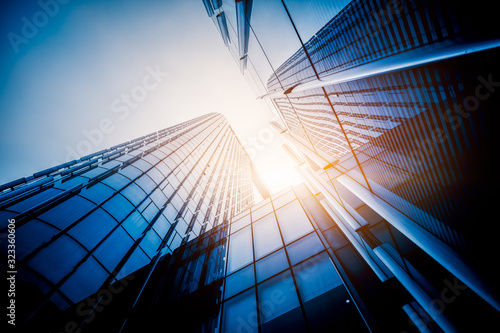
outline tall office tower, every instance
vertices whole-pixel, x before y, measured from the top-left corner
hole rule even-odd
[[[220,29],[222,36],[229,36],[228,48],[254,91],[277,116],[272,125],[282,134],[285,149],[296,162],[307,183],[330,216],[375,278],[367,277],[362,283],[353,276],[350,290],[364,301],[361,310],[369,313],[379,329],[391,318],[377,311],[383,296],[372,290],[383,287],[387,293],[396,295],[399,289],[405,290],[411,301],[400,305],[421,331],[458,331],[467,324],[480,325],[473,317],[498,318],[500,307],[498,282],[491,272],[491,258],[499,255],[491,212],[496,200],[491,194],[491,185],[495,180],[495,169],[490,156],[495,149],[495,131],[499,101],[500,71],[496,61],[500,53],[500,39],[494,16],[485,6],[461,6],[449,1],[322,1],[302,2],[284,1],[225,1],[212,15],[224,19],[228,29]],[[425,323],[429,318],[435,327]]]
[[[6,270],[15,274],[17,287],[17,322],[18,326],[31,315],[43,317],[44,310],[55,307],[63,310],[142,267],[153,269],[162,256],[169,255],[182,244],[223,223],[239,212],[254,205],[254,182],[258,177],[248,156],[224,116],[215,112],[136,139],[2,185],[0,196],[0,217],[2,232],[2,252],[7,255],[7,230],[15,229],[15,260],[4,260],[3,264],[10,263]],[[257,183],[264,197],[266,189]],[[22,294],[27,294],[25,299],[20,298]]]

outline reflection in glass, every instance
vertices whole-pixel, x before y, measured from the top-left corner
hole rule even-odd
[[[259,297],[259,306],[262,325],[299,306],[299,302],[294,285],[291,273],[288,269],[287,271],[263,283],[258,287]]]
[[[250,287],[255,284],[254,275],[254,268],[253,264],[231,275],[226,278],[225,293],[225,299],[229,298],[234,295]]]
[[[270,214],[256,222],[253,223],[254,237],[255,255],[256,259],[258,259],[282,246],[282,243],[279,231],[274,214]]]
[[[256,302],[255,289],[251,289],[243,293],[224,303],[224,306],[222,322],[222,332],[229,333],[237,332],[256,333],[258,332]]]
[[[341,280],[334,267],[327,253],[323,253],[300,264],[293,268],[297,281],[300,294],[303,301],[306,302],[342,284]]]
[[[289,267],[285,251],[282,249],[256,262],[256,270],[257,282],[260,282],[284,270]]]
[[[249,263],[253,260],[251,230],[250,226],[249,226],[235,233],[230,236],[229,245],[229,249],[227,274],[228,274]]]
[[[287,244],[313,230],[313,228],[306,214],[297,199],[291,203],[284,206],[276,211],[276,213],[283,237],[286,244]]]

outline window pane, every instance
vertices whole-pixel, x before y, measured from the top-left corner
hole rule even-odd
[[[313,230],[313,228],[306,214],[302,208],[297,199],[291,203],[284,206],[276,211],[282,234],[286,244],[304,235]]]
[[[273,211],[271,203],[269,203],[258,209],[252,212],[252,221],[255,221],[268,214],[272,212]]]
[[[258,286],[259,298],[259,305],[261,317],[261,321],[263,324],[300,306],[291,274],[289,270],[288,270]]]
[[[239,331],[247,333],[258,333],[257,315],[255,289],[251,289],[243,293],[224,303],[222,327],[222,332],[229,333],[239,332]]]
[[[104,282],[109,275],[93,258],[88,258],[72,275],[61,287],[60,290],[74,302],[76,303],[89,296],[97,292],[99,288]]]
[[[240,268],[249,263],[253,260],[252,247],[251,230],[249,226],[235,233],[230,236],[229,245],[228,265],[227,274],[229,274],[234,271]]]
[[[254,269],[253,265],[251,265],[231,275],[226,278],[225,291],[225,299],[229,298],[234,295],[250,287],[255,284],[254,277]]]
[[[157,253],[158,248],[161,243],[161,240],[157,234],[152,230],[150,230],[140,244],[140,246],[149,257],[154,257]]]
[[[155,189],[156,185],[146,173],[145,175],[144,175],[135,181],[137,185],[139,185],[144,191],[145,192],[149,194],[150,193]]]
[[[291,264],[293,265],[325,249],[323,245],[315,232],[314,232],[287,246],[287,248]]]
[[[285,194],[273,200],[273,204],[275,209],[277,209],[290,202],[295,199],[296,199],[295,193],[292,191],[290,191]]]
[[[116,266],[119,262],[124,256],[131,247],[133,245],[133,241],[130,237],[122,228],[118,228],[118,229],[114,231],[112,235],[105,240],[104,243],[99,246],[94,253],[94,256],[100,261],[102,265],[106,267],[110,272],[113,271]]]
[[[87,251],[76,242],[66,235],[63,235],[55,241],[50,246],[43,249],[39,253],[29,260],[27,264],[34,269],[39,272],[51,282],[56,283],[71,271],[74,266],[87,254]]]
[[[146,197],[146,193],[137,185],[134,183],[132,183],[123,190],[120,192],[135,206],[136,206]]]
[[[103,209],[98,209],[84,219],[74,227],[69,230],[68,234],[72,236],[83,244],[87,249],[91,249],[107,235],[118,223],[107,213]]]
[[[135,167],[131,165],[130,165],[119,171],[119,173],[125,176],[131,180],[135,179],[137,177],[143,173],[138,169]]]
[[[74,222],[95,207],[95,204],[81,197],[77,196],[73,196],[39,216],[40,219],[49,223],[61,229],[62,229]]]
[[[238,220],[237,220],[231,224],[231,233],[233,233],[250,224],[250,214],[248,214]]]
[[[144,266],[150,262],[150,260],[139,247],[138,247],[130,257],[127,261],[124,266],[117,275],[116,278],[118,280],[126,276],[131,274],[138,269]]]
[[[131,181],[129,179],[119,173],[116,173],[104,179],[102,182],[103,183],[111,187],[116,190],[119,190],[128,184]]]
[[[118,221],[123,220],[134,208],[130,202],[121,195],[118,194],[101,206]]]
[[[257,282],[260,282],[288,268],[289,267],[285,252],[283,249],[282,249],[256,262],[256,270]]]
[[[348,244],[347,240],[345,238],[341,232],[338,227],[334,227],[322,232],[331,248],[334,250],[338,249]]]
[[[255,252],[256,260],[275,250],[281,247],[282,243],[281,238],[274,214],[270,214],[256,222],[253,223],[254,237],[255,248]]]
[[[148,225],[144,218],[143,218],[141,214],[136,211],[135,211],[122,223],[122,227],[135,239],[139,238],[142,234],[143,231],[146,227]]]
[[[293,268],[297,281],[300,294],[304,303],[342,284],[341,280],[334,267],[329,257],[325,252],[300,264]]]
[[[57,195],[63,192],[62,190],[58,190],[53,188],[48,188],[43,191],[21,201],[9,207],[9,210],[17,212],[22,212],[26,210],[30,209],[36,205],[41,203],[48,199]]]
[[[97,183],[91,187],[87,189],[83,189],[79,194],[79,195],[88,199],[97,204],[101,203],[103,201],[108,198],[113,194],[114,190],[107,186],[101,183]]]
[[[20,227],[16,228],[15,237],[16,243],[16,253],[17,259],[22,259],[26,255],[30,253],[37,248],[43,243],[48,241],[54,235],[59,231],[55,228],[50,226],[36,219],[35,219]]]
[[[209,259],[208,260],[206,278],[206,284],[209,284],[216,280],[221,279],[224,275],[224,271],[226,260],[225,256],[226,248],[225,244],[223,244],[218,246],[211,250]]]

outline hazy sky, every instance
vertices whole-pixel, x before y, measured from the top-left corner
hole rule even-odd
[[[275,163],[287,157],[277,149],[276,135],[270,134],[268,123],[272,115],[262,102],[256,99],[222,41],[217,29],[207,16],[201,0],[38,0],[1,4],[0,34],[1,38],[0,127],[1,184],[75,158],[84,153],[89,153],[115,145],[209,112],[221,112],[226,116],[240,139],[253,151],[254,161],[271,183],[274,190],[287,183],[286,178],[290,170],[275,172],[280,166]]]

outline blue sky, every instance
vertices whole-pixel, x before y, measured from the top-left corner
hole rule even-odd
[[[76,158],[75,153],[96,151],[213,111],[224,113],[240,138],[255,137],[267,128],[272,115],[253,94],[224,45],[216,28],[207,16],[201,0],[122,0],[118,1],[64,0],[26,1],[2,4],[0,32],[1,39],[0,126],[1,183],[29,175],[36,171]],[[270,163],[266,156],[275,156],[277,143],[273,142],[257,153],[256,165],[261,160]]]

